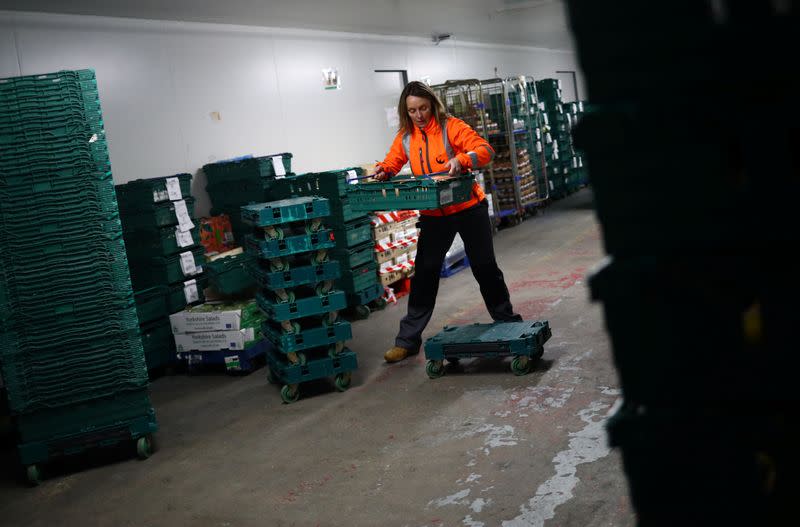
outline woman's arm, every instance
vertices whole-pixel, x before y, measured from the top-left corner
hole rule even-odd
[[[447,127],[449,139],[455,151],[457,152],[455,157],[463,168],[468,169],[477,169],[489,163],[493,159],[495,152],[488,142],[463,121],[455,118],[449,118]]]

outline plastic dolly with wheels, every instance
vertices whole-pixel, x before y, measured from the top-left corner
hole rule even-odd
[[[552,336],[548,321],[535,321],[533,322],[497,322],[489,324],[474,324],[466,326],[445,327],[441,332],[427,340],[425,344],[425,355],[427,360],[426,373],[433,380],[445,374],[444,361],[456,363],[462,358],[479,357],[512,357],[511,370],[516,375],[524,375],[530,372],[536,360],[542,356],[544,349],[543,345]]]
[[[383,287],[379,282],[364,290],[348,294],[348,303],[351,307],[354,319],[359,320],[367,319],[373,311],[385,309],[387,303],[383,296],[384,291]]]
[[[358,366],[356,354],[342,345],[333,345],[326,349],[311,350],[306,353],[298,352],[297,356],[299,361],[295,363],[290,362],[285,355],[274,350],[267,352],[268,381],[273,384],[282,384],[280,395],[283,402],[288,404],[298,401],[300,394],[300,384],[306,382],[322,378],[333,377],[335,386],[338,391],[345,391],[350,387],[352,371],[356,370]]]

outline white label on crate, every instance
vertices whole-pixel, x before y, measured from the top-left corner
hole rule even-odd
[[[572,119],[572,115],[571,114],[567,114],[567,121],[569,126],[571,127],[573,123]]]
[[[537,103],[535,95],[532,92],[530,95],[530,102],[532,105],[536,105]]]
[[[191,231],[182,231],[180,227],[176,227],[175,234],[176,242],[178,246],[182,248],[190,246],[194,243],[192,236]]]
[[[347,183],[352,184],[357,184],[358,182],[358,178],[357,174],[355,170],[348,170],[347,173],[347,180],[346,178]]]
[[[573,169],[574,168],[578,168],[578,162],[577,158],[573,157],[572,162]]]
[[[543,112],[545,111],[545,104],[544,102],[540,102],[539,105],[540,110]]]
[[[179,179],[175,177],[171,177],[166,180],[167,193],[170,200],[173,201],[181,200],[183,197],[181,191]]]
[[[549,182],[550,190],[552,191],[554,190],[554,186],[552,180],[549,180]]]
[[[286,173],[284,166],[282,162],[282,156],[276,156],[271,158],[272,163],[275,174],[276,179],[281,179],[285,177]]]
[[[545,137],[545,140],[547,144],[552,144],[553,142],[552,137],[550,133],[547,133]]]
[[[557,106],[559,114],[563,114],[564,113],[563,109],[564,108],[560,105]]]
[[[559,154],[557,150],[554,150],[553,154],[553,158],[556,160],[560,159],[559,158]]]
[[[562,91],[560,88],[557,91],[557,96],[559,100],[561,100],[563,96]]]
[[[199,301],[199,293],[197,285],[196,280],[191,280],[184,282],[184,292],[187,305]]]
[[[574,103],[572,103],[571,106],[571,110],[573,114],[576,113],[577,113],[577,105]]]
[[[536,144],[536,151],[537,153],[541,153],[542,151],[542,145],[541,141],[537,141]]]
[[[195,226],[192,221],[188,212],[187,206],[184,200],[174,202],[174,208],[179,227],[183,231],[187,231],[191,229]]]
[[[240,360],[238,355],[233,355],[235,356],[225,357],[224,359],[226,367],[226,370],[231,371],[240,371],[241,369]]]
[[[440,204],[444,205],[445,204],[452,202],[454,198],[453,193],[453,188],[452,187],[442,190],[440,197]]]
[[[583,166],[582,157],[580,158],[578,158],[578,164],[579,168],[582,168]]]
[[[153,193],[153,201],[154,203],[158,203],[163,201],[167,201],[169,198],[168,192],[164,191],[154,190]]]
[[[549,127],[549,118],[547,113],[544,113],[543,116],[545,125],[548,125]]]
[[[541,129],[537,127],[535,130],[535,134],[538,141],[539,140],[541,139]]]
[[[583,102],[578,102],[578,108],[580,113],[584,112],[584,107]]]
[[[189,251],[180,254],[180,263],[184,276],[189,276],[197,274],[197,266],[196,266],[193,253]]]
[[[557,88],[560,90],[562,88],[562,84],[560,79],[557,79]]]

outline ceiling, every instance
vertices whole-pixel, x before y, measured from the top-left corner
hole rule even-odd
[[[257,26],[312,29],[388,35],[416,36],[430,38],[433,34],[451,33],[456,40],[541,47],[555,49],[573,49],[562,0],[223,0],[0,0],[0,9],[165,20],[172,20]]]

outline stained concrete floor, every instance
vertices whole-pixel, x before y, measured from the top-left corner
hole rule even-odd
[[[394,366],[383,363],[382,352],[390,345],[407,299],[354,325],[350,347],[359,354],[360,366],[350,391],[338,394],[327,381],[304,387],[304,398],[292,405],[282,405],[276,387],[268,384],[263,369],[238,379],[221,375],[169,376],[154,381],[151,394],[160,424],[158,452],[147,461],[122,460],[56,476],[34,489],[19,485],[5,468],[0,476],[0,525],[262,526],[631,526],[634,521],[618,454],[607,447],[603,424],[620,398],[600,307],[589,302],[585,275],[603,256],[589,190],[583,190],[517,227],[499,232],[494,243],[517,311],[527,319],[548,319],[554,331],[538,369],[524,378],[511,375],[507,361],[473,360],[435,382],[426,377],[421,355]],[[446,324],[489,321],[472,275],[466,270],[443,281],[429,336]]]

